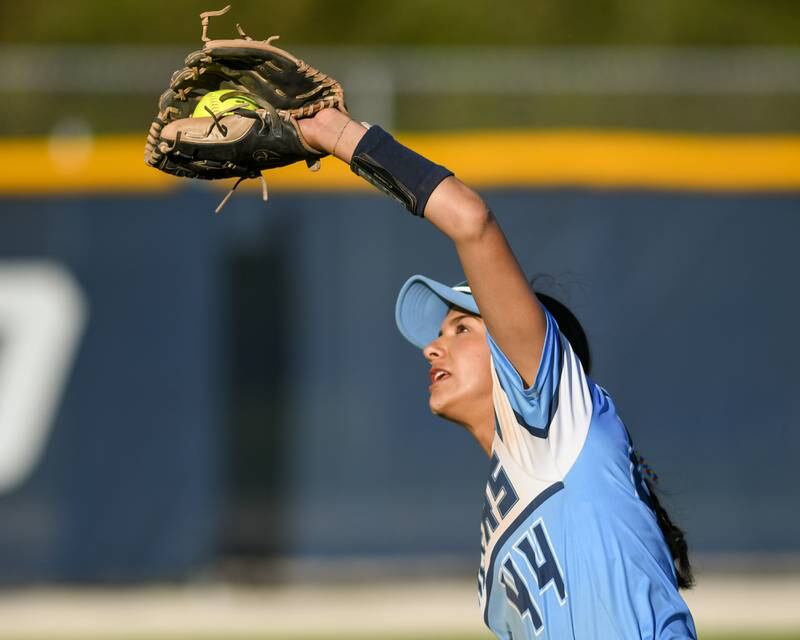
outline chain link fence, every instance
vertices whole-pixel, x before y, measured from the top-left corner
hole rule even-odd
[[[502,48],[494,47],[444,48],[298,47],[293,51],[343,81],[350,109],[358,118],[405,130],[442,130],[488,128],[630,128],[714,132],[792,132],[800,130],[800,48],[623,48],[613,47]],[[0,45],[0,73],[5,80],[0,91],[5,113],[0,122],[0,136],[22,136],[70,132],[115,133],[143,131],[155,112],[157,97],[192,46],[64,46]]]

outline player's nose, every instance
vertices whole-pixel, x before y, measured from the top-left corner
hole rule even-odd
[[[445,351],[441,336],[431,342],[423,348],[423,354],[427,361],[430,362],[444,355]]]

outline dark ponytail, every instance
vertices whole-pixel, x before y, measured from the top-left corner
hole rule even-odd
[[[581,363],[585,373],[589,376],[592,363],[591,354],[587,337],[579,321],[569,308],[556,299],[546,294],[537,291],[535,293],[539,301],[555,319],[560,331],[567,339]]]
[[[677,581],[679,589],[690,589],[694,584],[694,578],[688,555],[688,549],[683,530],[673,523],[666,510],[659,501],[651,479],[645,475],[644,480],[647,486],[651,506],[656,515],[657,521],[670,551],[677,576]],[[592,361],[587,336],[576,316],[562,303],[548,295],[536,291],[537,297],[542,305],[549,311],[556,321],[562,334],[566,337],[581,362],[586,375],[590,375]]]
[[[692,569],[688,555],[688,547],[683,530],[673,523],[666,510],[661,504],[653,485],[649,478],[644,479],[649,492],[651,505],[655,513],[658,523],[670,551],[677,576],[677,581],[679,589],[691,589],[695,583]]]

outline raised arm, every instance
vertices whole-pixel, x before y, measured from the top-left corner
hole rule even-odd
[[[544,314],[495,218],[479,195],[455,177],[451,176],[441,181],[431,194],[424,208],[424,217],[452,240],[488,331],[516,369],[528,387],[534,382],[545,336],[546,324]],[[327,109],[312,118],[299,121],[303,135],[311,145],[349,163],[358,144],[367,132],[366,128],[339,111]]]

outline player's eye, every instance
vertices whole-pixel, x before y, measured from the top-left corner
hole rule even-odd
[[[469,330],[469,329],[465,324],[461,323],[459,323],[456,327],[456,334],[466,332],[470,331]]]

